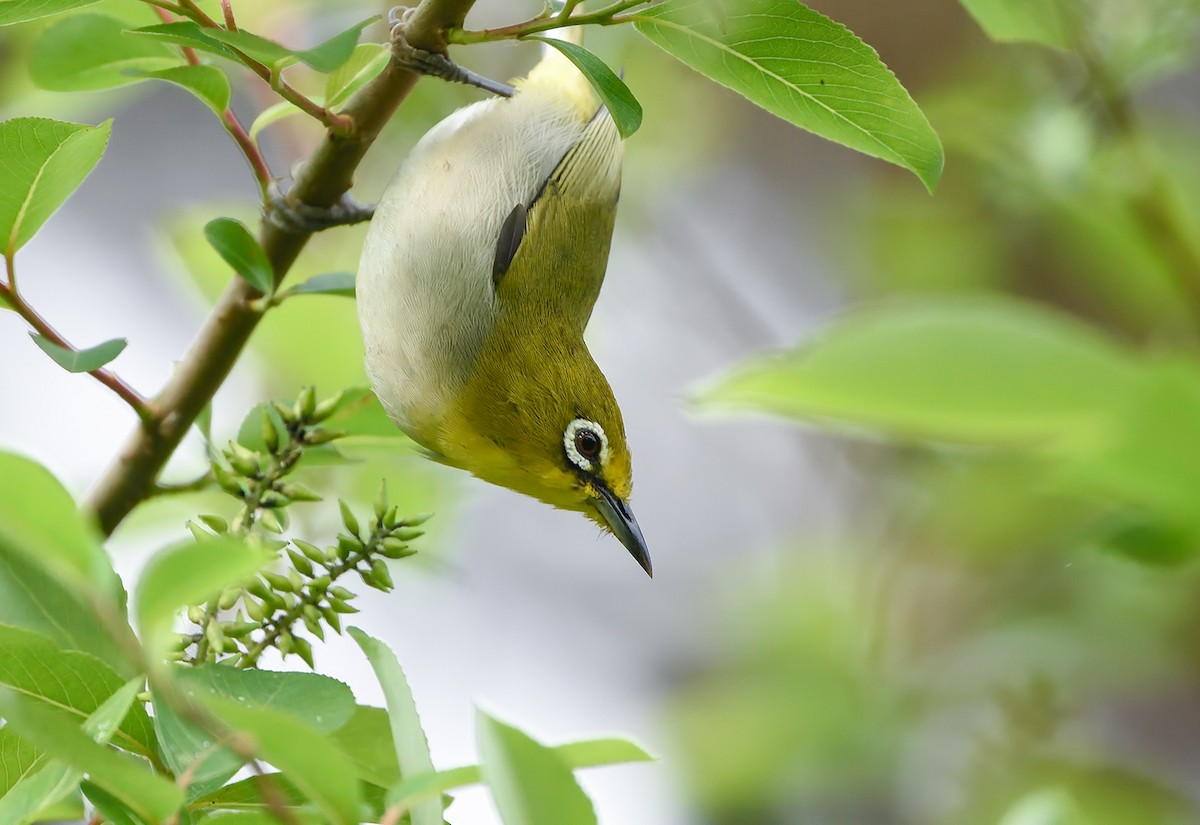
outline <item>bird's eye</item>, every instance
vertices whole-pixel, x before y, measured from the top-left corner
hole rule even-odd
[[[567,459],[577,468],[587,473],[597,472],[597,465],[603,466],[607,460],[608,441],[604,430],[599,423],[581,418],[577,418],[568,424],[564,433],[563,442]]]
[[[598,457],[601,451],[602,445],[600,438],[596,433],[589,429],[580,428],[575,435],[575,446],[578,451],[583,457],[594,460]]]

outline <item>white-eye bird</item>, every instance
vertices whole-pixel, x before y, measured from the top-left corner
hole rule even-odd
[[[633,473],[621,413],[608,383],[586,347],[582,337],[605,275],[620,186],[622,143],[610,115],[597,101],[588,82],[569,61],[550,48],[527,77],[517,80],[512,97],[488,99],[460,109],[432,128],[412,151],[380,199],[368,231],[358,272],[357,303],[365,343],[367,371],[380,401],[399,427],[440,461],[559,508],[581,512],[615,534],[649,575],[651,564],[644,538],[629,506]]]

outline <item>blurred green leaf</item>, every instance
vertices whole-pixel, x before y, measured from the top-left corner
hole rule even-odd
[[[103,816],[106,825],[144,825],[143,821],[121,801],[98,786],[92,783],[84,781],[80,786],[82,791],[88,800],[95,808],[97,813]]]
[[[71,373],[83,373],[99,369],[119,356],[127,346],[127,340],[123,338],[113,339],[89,348],[78,350],[67,349],[36,333],[30,333],[35,343],[62,368]]]
[[[354,764],[361,779],[384,788],[390,787],[400,781],[401,775],[387,710],[381,708],[358,705],[349,721],[331,733],[334,740]]]
[[[751,359],[700,394],[699,403],[710,408],[765,411],[797,419],[837,421],[877,428],[900,437],[1012,445],[1094,437],[1107,418],[1113,399],[1128,396],[1136,376],[1135,361],[1098,331],[1062,315],[1027,304],[995,300],[964,300],[897,306],[847,315],[811,342],[787,353]]]
[[[98,594],[117,603],[121,600],[121,586],[107,555],[100,545],[96,530],[83,519],[69,493],[47,469],[32,460],[14,454],[0,452],[0,552],[20,554],[86,596]],[[21,621],[11,621],[14,625],[25,626]]]
[[[252,141],[257,139],[262,130],[274,123],[292,115],[301,115],[305,113],[289,101],[284,100],[269,106],[260,113],[252,123],[248,133]],[[314,98],[318,105],[322,102]]]
[[[100,0],[0,0],[0,26],[5,26],[17,23],[46,17],[91,5]]]
[[[1068,792],[1058,787],[1034,792],[1025,796],[1016,802],[1005,814],[999,825],[1092,825],[1091,820],[1085,816]]]
[[[336,106],[348,99],[351,95],[381,72],[391,58],[390,52],[381,45],[373,43],[365,43],[356,45],[349,58],[327,76],[325,85],[324,98],[328,107]]]
[[[642,106],[618,75],[593,53],[574,43],[556,38],[534,36],[529,38],[550,45],[569,59],[587,79],[609,112],[622,138],[627,139],[639,129],[643,116]]]
[[[30,58],[29,71],[34,82],[42,88],[54,91],[87,91],[113,88],[137,82],[138,78],[131,73],[136,70],[151,71],[179,65],[183,58],[166,44],[143,38],[138,39],[125,37],[126,22],[113,17],[95,14],[80,14],[59,21],[42,33]]]
[[[939,139],[916,104],[875,52],[846,28],[793,0],[740,0],[733,14],[706,0],[668,0],[633,15],[635,28],[659,47],[705,76],[730,88],[770,112],[817,135],[913,171],[931,191],[942,172],[943,154]]]
[[[355,51],[357,42],[363,29],[380,19],[380,15],[373,15],[315,47],[295,53],[301,61],[319,72],[328,73],[335,71],[350,60]]]
[[[450,790],[484,782],[480,766],[465,766],[407,778],[390,788],[386,800],[389,807],[401,804],[408,807],[427,799],[435,798],[440,794]],[[606,738],[565,744],[550,749],[572,770],[635,762],[652,761],[652,757],[638,746],[626,739]]]
[[[14,118],[0,123],[0,176],[6,181],[0,189],[0,252],[10,258],[67,199],[89,174],[103,154],[111,129],[111,120],[94,127],[39,118]]]
[[[264,295],[269,295],[274,291],[275,279],[273,267],[259,243],[244,225],[238,221],[227,218],[216,218],[205,226],[205,237],[226,263],[252,286]]]
[[[1062,49],[1071,49],[1074,38],[1070,17],[1061,0],[960,0],[962,4],[991,39],[1001,42],[1023,42],[1044,45]]]
[[[327,825],[327,820],[318,813],[285,774],[274,773],[269,775],[275,791],[272,803],[267,802],[255,776],[229,784],[195,802],[193,809],[207,812],[202,822],[225,823],[232,821],[228,817],[243,814],[271,817],[267,825],[277,825],[277,819],[272,816],[273,804],[281,799],[297,819],[306,825]],[[385,810],[382,789],[366,783],[362,787],[365,810],[361,817],[364,821],[382,821]],[[257,822],[262,820],[251,819],[247,822]],[[233,819],[240,824],[243,820]]]
[[[0,822],[17,823],[44,819],[37,815],[66,797],[79,786],[82,771],[58,760],[50,760],[40,755],[34,763],[29,765],[17,782],[0,796]],[[99,743],[107,743],[133,706],[137,693],[142,689],[142,679],[136,679],[125,684],[106,699],[83,723],[83,731]]]
[[[269,66],[301,62],[320,72],[332,72],[348,60],[353,52],[361,32],[364,28],[380,18],[376,15],[361,22],[319,45],[307,50],[292,50],[261,36],[244,30],[228,31],[221,29],[203,29],[204,35],[232,47]]]
[[[270,707],[286,713],[322,732],[331,732],[344,726],[355,711],[354,697],[346,685],[328,677],[313,674],[230,668],[223,665],[204,665],[199,667],[174,669],[174,681],[181,694],[191,700],[201,702],[207,697],[219,697],[252,706]],[[188,799],[193,800],[215,791],[242,767],[244,761],[234,753],[218,745],[217,738],[210,732],[181,717],[170,705],[155,698],[156,722],[165,761],[177,773],[187,770],[193,779],[188,788]]]
[[[394,654],[388,646],[355,627],[350,627],[349,633],[366,655],[385,694],[397,762],[402,776],[410,776],[435,772],[427,741],[408,682]],[[418,803],[411,809],[412,825],[443,825],[441,800],[435,798]]]
[[[287,290],[288,295],[317,294],[337,295],[347,297],[355,297],[355,274],[348,272],[334,272],[314,276]]]
[[[217,114],[222,115],[229,105],[231,96],[230,82],[224,72],[212,66],[198,65],[187,65],[168,68],[155,71],[136,70],[130,71],[134,77],[159,79],[184,88],[196,96]]]
[[[0,686],[16,691],[28,699],[43,702],[75,716],[81,723],[125,685],[125,680],[102,661],[86,653],[60,649],[52,639],[40,634],[0,624]],[[144,755],[154,752],[154,736],[149,718],[139,704],[129,711],[115,736],[115,744],[124,749]]]
[[[273,554],[251,547],[235,537],[219,537],[202,543],[186,542],[164,550],[150,559],[137,582],[137,623],[145,645],[156,657],[164,652],[172,637],[172,628],[177,614],[185,606],[204,603],[227,587],[239,584],[252,576],[273,559]]]
[[[337,825],[356,825],[359,821],[358,810],[361,799],[355,771],[349,760],[326,735],[287,712],[257,705],[248,705],[218,696],[204,696],[201,700],[205,708],[230,727],[249,734],[253,739],[258,756],[278,768]]]
[[[559,825],[593,825],[597,820],[590,800],[579,786],[567,764],[551,749],[537,742],[524,733],[477,710],[476,728],[482,775],[491,789],[498,810],[505,825],[540,825],[551,821]]]
[[[1,689],[0,694],[0,714],[17,734],[29,739],[48,754],[87,774],[91,781],[115,796],[146,820],[159,821],[167,817],[179,807],[183,800],[182,791],[170,782],[154,774],[148,766],[133,762],[99,744],[77,726],[72,718],[61,711],[41,703],[29,700],[8,689]],[[131,700],[136,693],[134,689],[127,697]]]

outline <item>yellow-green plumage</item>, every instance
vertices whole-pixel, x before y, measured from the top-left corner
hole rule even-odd
[[[649,572],[643,541],[627,505],[631,489],[631,464],[621,414],[610,387],[583,343],[583,334],[604,278],[620,186],[621,142],[609,115],[598,106],[585,79],[563,58],[553,51],[522,81],[512,99],[483,101],[451,116],[422,140],[383,197],[364,247],[358,294],[369,372],[381,401],[404,431],[446,463],[561,508],[580,511],[615,532]],[[599,444],[593,460],[583,453]]]

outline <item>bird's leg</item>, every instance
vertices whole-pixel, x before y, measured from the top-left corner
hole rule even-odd
[[[510,97],[516,92],[512,86],[487,78],[457,64],[444,54],[416,48],[409,43],[406,36],[407,24],[415,9],[399,6],[391,9],[388,17],[391,28],[391,45],[394,59],[414,72],[476,87],[503,97]]]
[[[356,224],[370,220],[374,212],[374,206],[359,204],[344,194],[338,203],[328,207],[321,207],[293,201],[289,198],[279,179],[271,182],[268,188],[267,199],[264,205],[264,220],[286,231],[301,234],[311,233],[339,226]]]

